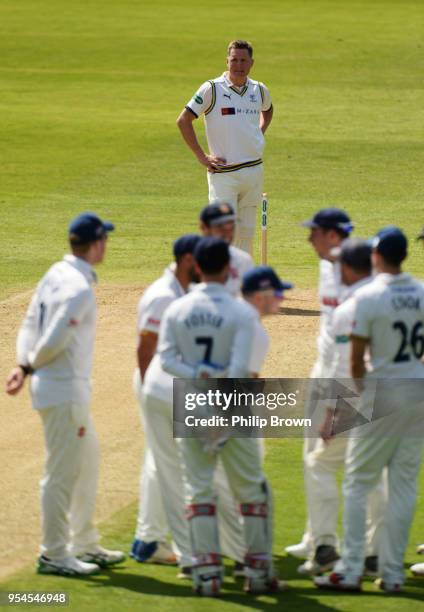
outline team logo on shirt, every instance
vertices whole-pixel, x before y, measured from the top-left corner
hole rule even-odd
[[[250,97],[250,102],[255,103],[257,102],[257,96],[256,98],[255,94],[250,94],[249,99]]]
[[[198,94],[196,94],[193,98],[194,101],[198,104],[202,104],[203,102],[203,98]]]
[[[75,319],[70,319],[68,325],[72,327],[73,326],[77,326],[79,324],[77,320]]]
[[[235,115],[236,113],[236,109],[233,107],[225,107],[221,108],[221,114],[224,115]]]
[[[80,437],[84,437],[84,436],[86,432],[86,430],[84,426],[81,426],[78,430],[77,434],[79,438]]]

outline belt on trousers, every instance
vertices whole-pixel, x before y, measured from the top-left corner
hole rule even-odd
[[[254,160],[236,164],[232,164],[224,165],[217,164],[216,167],[215,173],[222,173],[233,172],[244,168],[256,166],[262,164],[262,159],[258,159]]]

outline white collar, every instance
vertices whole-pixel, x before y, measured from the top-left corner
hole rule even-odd
[[[97,283],[97,276],[91,265],[83,259],[76,256],[72,254],[66,254],[63,259],[69,264],[71,265],[84,275],[90,284]]]
[[[349,286],[347,286],[343,301],[347,300],[349,298],[361,287],[365,285],[374,280],[372,276],[368,276],[360,280]]]
[[[229,75],[228,71],[225,71],[222,76],[229,87],[233,87],[239,91],[242,91],[246,86],[247,88],[250,82],[250,80],[248,76],[243,86],[238,86],[232,83],[227,75]]]

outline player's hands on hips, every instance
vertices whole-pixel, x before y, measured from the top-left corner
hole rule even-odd
[[[10,373],[6,381],[6,393],[10,395],[14,395],[18,393],[23,386],[24,385],[25,375],[23,371],[20,367],[15,367]]]
[[[223,158],[218,157],[213,155],[206,155],[206,153],[203,157],[199,157],[199,162],[203,165],[207,167],[208,172],[214,173],[219,165],[225,165],[227,161]]]

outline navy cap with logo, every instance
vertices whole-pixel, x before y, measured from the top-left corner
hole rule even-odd
[[[173,247],[173,253],[175,257],[179,257],[183,255],[188,253],[192,254],[198,242],[202,239],[200,235],[194,234],[187,234],[180,237],[174,242]]]
[[[304,227],[327,229],[335,229],[348,234],[354,229],[354,226],[346,212],[338,208],[330,207],[319,210],[311,219],[310,219],[300,224]]]
[[[203,237],[197,244],[194,250],[194,257],[201,270],[205,273],[214,274],[219,273],[230,262],[230,255],[229,246],[227,242],[221,239],[212,237]]]
[[[200,219],[205,225],[209,226],[218,225],[226,223],[230,221],[235,221],[236,219],[235,211],[231,205],[222,201],[214,201],[208,205],[203,208],[200,215]]]
[[[114,225],[107,221],[102,221],[95,213],[89,212],[84,212],[71,221],[68,229],[70,242],[75,245],[84,244],[97,241],[107,235],[107,233],[114,230]]]
[[[257,266],[254,267],[244,274],[242,281],[241,291],[245,294],[272,289],[277,293],[281,295],[284,290],[292,289],[293,285],[292,284],[281,280],[273,269],[268,266]]]
[[[392,263],[399,264],[406,258],[408,242],[404,233],[397,226],[386,226],[378,232],[372,240],[372,248],[378,252],[385,259]]]
[[[338,257],[339,261],[358,271],[370,271],[372,267],[371,258],[371,253],[372,249],[369,241],[364,239],[356,238],[349,238],[344,241],[339,249]]]

